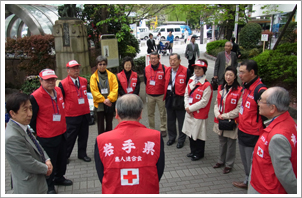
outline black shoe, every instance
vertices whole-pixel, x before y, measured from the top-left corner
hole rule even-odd
[[[196,161],[204,157],[200,157],[195,155],[191,158],[192,161]]]
[[[74,183],[70,180],[66,179],[62,181],[58,181],[54,180],[54,185],[69,186],[73,184]]]
[[[182,142],[178,142],[176,147],[179,149],[183,147],[184,145],[184,143]]]
[[[80,159],[86,162],[90,162],[91,160],[91,158],[87,156],[83,156],[85,157],[78,157],[78,159]]]
[[[195,155],[193,153],[189,153],[188,152],[187,157],[193,157]]]
[[[53,188],[52,190],[48,190],[47,193],[48,194],[57,194],[57,193]]]
[[[168,140],[167,145],[169,146],[171,145],[176,141]]]

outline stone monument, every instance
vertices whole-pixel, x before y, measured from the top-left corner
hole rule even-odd
[[[64,4],[64,6],[59,6],[59,13],[60,17],[59,20],[55,21],[55,25],[53,27],[53,35],[55,39],[56,63],[57,68],[56,69],[56,74],[59,80],[64,79],[67,75],[66,64],[71,60],[76,60],[81,66],[81,74],[86,74],[91,75],[91,68],[89,64],[89,57],[87,37],[87,30],[83,22],[76,18],[76,4]]]

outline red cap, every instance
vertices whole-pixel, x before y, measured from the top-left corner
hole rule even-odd
[[[207,68],[208,64],[207,66],[206,62],[198,60],[197,61],[197,62],[191,66],[196,66],[203,67]]]
[[[73,60],[69,61],[66,65],[66,67],[71,67],[80,66],[80,65],[76,60]]]
[[[40,77],[44,80],[52,78],[58,78],[55,74],[54,70],[48,69],[43,69],[39,74]]]

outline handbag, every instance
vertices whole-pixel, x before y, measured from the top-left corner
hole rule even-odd
[[[211,85],[213,89],[213,90],[217,90],[218,88],[218,79],[217,79],[213,77],[212,76]]]
[[[233,119],[226,119],[222,120],[219,120],[219,125],[218,123],[219,130],[234,130],[234,129],[236,126],[235,120]]]
[[[184,110],[184,96],[181,96],[174,94],[173,95],[172,108],[175,110]]]

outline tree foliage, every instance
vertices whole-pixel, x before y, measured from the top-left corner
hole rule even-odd
[[[15,55],[15,57],[20,57],[21,61],[22,60],[26,59],[30,61],[22,61],[18,66],[20,69],[26,71],[26,75],[37,75],[42,69],[46,68],[55,69],[55,61],[54,57],[52,53],[55,48],[54,38],[53,35],[44,35],[46,36],[38,35],[32,35],[34,36],[19,38],[17,39],[7,38],[5,49],[6,53],[10,53]]]
[[[248,23],[242,28],[239,34],[240,45],[244,48],[250,49],[256,47],[259,42],[261,38],[261,35],[262,29],[260,25],[256,23]]]

